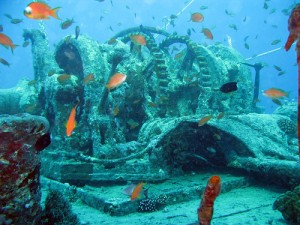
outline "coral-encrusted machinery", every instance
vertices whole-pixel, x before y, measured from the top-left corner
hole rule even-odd
[[[267,156],[274,156],[293,164],[295,159],[293,150],[288,152],[283,149],[293,149],[294,132],[287,134],[276,123],[284,116],[270,117],[259,117],[252,113],[257,111],[252,104],[253,86],[249,69],[241,63],[243,59],[235,49],[220,44],[208,45],[194,42],[187,36],[174,35],[152,27],[139,26],[125,30],[117,34],[105,43],[99,43],[82,34],[76,40],[74,36],[67,36],[58,43],[53,53],[49,50],[46,37],[38,30],[24,30],[24,39],[31,39],[35,84],[24,84],[19,98],[19,111],[24,111],[45,116],[49,121],[53,140],[52,144],[43,154],[42,173],[49,178],[80,185],[95,182],[125,182],[129,180],[146,180],[159,181],[186,170],[194,171],[204,167],[229,167],[241,170],[251,170],[258,173],[264,170],[258,166],[257,159],[262,164]],[[77,126],[70,138],[65,135],[65,124],[71,110],[79,102],[76,116]],[[111,76],[118,71],[127,75],[126,82],[110,92],[105,86]],[[227,82],[238,82],[238,90],[231,94],[223,93],[218,89]],[[146,46],[138,46],[131,42],[131,35],[142,35],[146,41]],[[213,119],[203,126],[198,127],[197,121],[206,115],[212,115]],[[265,171],[278,165],[275,161],[264,166]],[[261,126],[266,121],[274,126],[269,130]],[[298,175],[297,171],[289,177],[291,184]],[[215,118],[221,113],[225,113],[225,117],[219,120]],[[293,124],[293,119],[285,117],[287,124]],[[92,80],[85,80],[90,74],[94,74]],[[276,136],[286,135],[288,140],[280,138]],[[280,171],[274,169],[274,174],[281,175]],[[251,140],[260,137],[261,142]],[[270,137],[270,132],[274,133],[275,137]],[[280,168],[284,167],[282,160]],[[242,167],[247,164],[249,168]]]

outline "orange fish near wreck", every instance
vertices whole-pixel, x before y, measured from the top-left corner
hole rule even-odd
[[[108,89],[109,90],[113,89],[119,86],[125,81],[127,76],[125,74],[119,73],[117,73],[113,75],[110,79],[106,86]]]
[[[146,40],[144,36],[139,34],[135,35],[130,36],[131,41],[134,43],[138,45],[146,45]]]
[[[203,28],[202,31],[202,32],[206,37],[207,38],[211,40],[213,40],[213,35],[211,31],[207,28]]]
[[[202,126],[208,122],[212,117],[212,115],[207,115],[209,116],[206,116],[202,118],[198,121],[198,126]]]
[[[271,88],[263,92],[263,96],[264,95],[272,99],[276,99],[284,97],[288,97],[288,93],[281,89],[277,88]]]
[[[191,13],[191,17],[190,21],[197,22],[202,22],[204,19],[204,17],[201,13],[197,12],[192,14]]]
[[[131,195],[131,201],[134,201],[135,199],[140,197],[140,194],[143,188],[143,186],[147,183],[141,182],[137,184],[133,191]]]
[[[18,46],[14,44],[13,44],[12,40],[6,35],[2,33],[0,33],[0,44],[7,48],[10,47],[13,54],[13,52],[14,48]]]
[[[73,107],[70,113],[69,118],[66,124],[66,134],[68,137],[71,136],[71,135],[73,131],[76,127],[77,123],[75,119],[76,115],[76,109],[80,101],[78,99],[78,102],[74,108]]]
[[[61,7],[57,7],[52,9],[45,3],[41,2],[32,2],[25,8],[24,13],[25,16],[31,19],[41,20],[42,19],[49,19],[50,15],[51,16],[57,19],[60,19],[57,14],[57,10]]]
[[[212,218],[213,214],[213,210],[214,202],[216,198],[219,194],[221,189],[221,181],[220,177],[215,175],[210,178],[205,189],[204,193],[203,193],[200,205],[197,211],[198,213],[198,219],[199,225],[210,225],[211,223]]]

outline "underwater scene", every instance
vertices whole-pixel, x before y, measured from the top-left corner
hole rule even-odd
[[[291,0],[46,0],[0,0],[0,212],[0,225],[240,225],[273,225],[300,224],[299,102],[300,64],[300,1]]]

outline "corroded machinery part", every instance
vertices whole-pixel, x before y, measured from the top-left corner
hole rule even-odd
[[[198,85],[201,91],[200,90],[199,100],[201,101],[201,113],[204,110],[208,111],[208,108],[204,109],[203,107],[207,106],[207,104],[202,104],[203,103],[208,102],[211,97],[212,79],[211,77],[213,64],[211,65],[207,62],[213,62],[214,60],[213,56],[209,53],[207,49],[202,46],[197,44],[191,40],[188,36],[180,36],[176,34],[172,34],[160,43],[160,48],[164,49],[168,48],[171,44],[181,43],[186,44],[187,48],[186,55],[184,61],[181,65],[189,65],[189,67],[195,63],[197,64],[197,74],[194,74],[194,77],[197,77],[198,81]],[[184,69],[192,70],[192,68],[183,68]]]
[[[196,171],[202,168],[217,168],[222,169],[231,168],[249,173],[254,176],[265,177],[267,182],[273,182],[288,187],[294,186],[299,182],[300,176],[300,168],[298,164],[297,145],[287,143],[283,137],[289,135],[284,133],[278,125],[278,121],[285,117],[276,115],[250,114],[237,116],[229,116],[225,117],[220,120],[211,120],[206,124],[202,126],[198,126],[199,117],[191,116],[176,118],[167,118],[155,119],[147,121],[140,130],[139,141],[146,144],[152,165],[169,173],[179,174],[183,171]]]
[[[44,117],[34,116],[27,114],[19,114],[15,116],[3,115],[0,116],[0,178],[1,176],[0,185],[0,218],[1,224],[22,224],[27,225],[31,224],[35,225],[39,224],[41,212],[40,200],[41,198],[41,193],[39,180],[40,176],[40,161],[39,152],[50,144],[49,126],[48,122]]]
[[[25,40],[30,40],[32,44],[31,46],[33,58],[34,78],[35,80],[40,82],[41,84],[45,80],[47,75],[50,70],[57,69],[58,67],[55,61],[53,56],[53,52],[50,51],[48,41],[45,35],[40,30],[32,29],[33,30],[24,29],[24,31],[23,36]]]
[[[114,39],[125,37],[123,36],[127,36],[128,38],[128,40],[123,40],[126,42],[128,42],[130,39],[128,35],[132,33],[137,33],[139,32],[144,33],[149,35],[156,34],[166,36],[166,37],[170,35],[170,34],[162,29],[152,27],[144,26],[141,25],[141,26],[130,28],[120,32],[113,36],[112,38],[116,38]]]
[[[129,41],[131,36],[136,35],[141,35],[145,38],[146,42],[146,46],[149,50],[153,58],[154,66],[154,70],[156,74],[157,78],[155,100],[156,102],[159,106],[158,115],[161,116],[165,116],[168,107],[169,91],[168,84],[169,86],[169,77],[168,70],[165,58],[164,59],[165,54],[163,52],[157,45],[152,35],[148,35],[147,33],[140,32],[136,32],[128,33],[127,31],[126,35],[121,38],[121,40],[125,43]]]

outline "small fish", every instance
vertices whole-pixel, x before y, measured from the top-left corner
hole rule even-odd
[[[187,35],[190,36],[191,36],[191,29],[189,29],[191,28],[187,29]]]
[[[246,42],[249,37],[249,35],[248,35],[244,38],[244,42]]]
[[[33,86],[38,82],[36,80],[32,80],[28,82],[28,86]]]
[[[125,74],[119,73],[117,73],[113,75],[108,82],[106,86],[108,90],[111,90],[119,86],[125,81],[127,76]]]
[[[148,101],[147,104],[152,107],[155,108],[157,107],[157,104],[151,101]]]
[[[177,15],[172,14],[171,16],[170,14],[170,19],[173,20],[177,18]]]
[[[29,4],[28,5],[24,11],[24,15],[29,18],[38,20],[45,19],[49,19],[50,16],[57,19],[60,19],[57,14],[58,9],[60,9],[60,7],[58,7],[51,9],[46,3],[40,2],[33,2]]]
[[[236,15],[235,14],[231,12],[230,12],[227,10],[225,10],[225,12],[227,15],[232,17]]]
[[[221,187],[221,178],[216,175],[211,177],[208,181],[205,189],[202,196],[200,205],[198,209],[197,208],[198,219],[199,225],[210,225],[213,215],[213,210],[214,202],[217,197],[220,193]]]
[[[216,118],[219,120],[220,119],[224,117],[225,113],[224,112],[220,112]]]
[[[113,115],[116,116],[118,115],[120,111],[119,106],[115,106],[113,110]]]
[[[139,126],[139,123],[133,120],[134,119],[129,119],[127,122],[127,123],[130,127],[130,129],[134,129]]]
[[[265,1],[264,4],[263,8],[265,9],[268,9],[268,5]]]
[[[109,26],[109,29],[112,31],[114,31],[112,27],[113,26]]]
[[[68,119],[66,125],[66,134],[68,137],[71,136],[71,135],[73,131],[76,127],[77,123],[75,119],[76,115],[76,109],[80,102],[78,99],[78,103],[74,106],[76,107],[73,107],[71,111]]]
[[[7,18],[12,19],[14,18],[9,14],[4,14]]]
[[[66,29],[71,26],[74,22],[74,21],[73,17],[72,19],[67,19],[63,22],[61,24],[61,29]]]
[[[285,71],[280,71],[278,74],[278,76],[281,76],[285,74],[287,72]]]
[[[284,97],[287,97],[288,99],[289,93],[284,91],[284,90],[277,88],[271,88],[263,92],[263,95],[272,99],[276,99]]]
[[[49,77],[55,74],[55,70],[50,70],[48,73],[48,75]]]
[[[205,37],[211,40],[213,40],[213,35],[211,31],[209,31],[211,30],[207,28],[203,28],[201,32],[205,35]]]
[[[96,80],[94,78],[94,74],[91,73],[85,77],[83,81],[84,84],[88,84],[90,82]]]
[[[281,101],[278,99],[272,99],[272,102],[280,106],[282,106],[283,105]]]
[[[236,31],[238,30],[237,26],[235,24],[232,24],[228,25],[228,26]]]
[[[237,90],[238,89],[237,84],[237,82],[230,82],[223,84],[220,88],[219,90],[224,93],[229,93]]]
[[[250,48],[248,43],[244,43],[244,46],[248,51],[249,49]]]
[[[279,66],[275,65],[272,66],[278,71],[282,71],[282,70]]]
[[[13,24],[18,24],[24,21],[21,19],[12,19],[9,21]]]
[[[115,38],[111,38],[108,42],[109,45],[113,45],[117,43],[117,40]]]
[[[25,41],[22,46],[22,47],[26,47],[31,43],[29,41]]]
[[[187,51],[188,50],[184,49],[183,50],[176,54],[174,58],[176,60],[181,60],[179,59],[183,58],[183,55],[184,57]]]
[[[76,26],[75,31],[75,38],[76,40],[79,36],[80,32],[80,27],[78,26]]]
[[[192,14],[191,15],[190,21],[197,22],[203,22],[204,18],[204,17],[201,13],[197,12]]]
[[[71,75],[67,74],[63,74],[57,77],[57,81],[61,84],[65,84],[69,79],[70,81]]]
[[[201,5],[200,10],[203,10],[208,9],[208,6],[202,6]]]
[[[279,39],[275,40],[274,39],[271,43],[271,45],[275,45],[281,42],[281,40]]]
[[[66,40],[64,40],[66,44],[69,44],[71,39],[71,35],[69,35],[64,39]]]
[[[246,15],[243,20],[243,22],[246,22],[247,18]]]
[[[0,33],[0,44],[7,48],[10,47],[12,52],[12,54],[14,50],[18,45],[13,44],[12,40],[6,35],[2,33]]]
[[[10,66],[10,65],[5,59],[1,58],[0,59],[0,63],[4,64],[2,65]]]
[[[209,116],[206,116],[202,118],[198,121],[198,127],[202,126],[208,122],[212,117],[212,115],[207,115]]]
[[[133,190],[131,196],[131,201],[134,201],[135,199],[140,197],[140,194],[143,188],[143,186],[147,183],[141,182],[137,184]]]
[[[3,30],[3,25],[0,25],[0,32],[4,31]]]
[[[126,4],[126,9],[130,9],[131,8],[127,5]]]
[[[136,44],[139,45],[146,45],[146,41],[144,36],[142,35],[136,34],[138,35],[134,35],[130,36],[131,41]]]
[[[137,184],[131,183],[130,185],[126,187],[123,191],[123,193],[129,196],[131,196],[134,189],[135,189],[136,185]]]
[[[103,16],[100,16],[100,21],[101,21],[105,18]]]
[[[269,15],[270,15],[276,12],[276,8],[274,8],[269,11]]]

